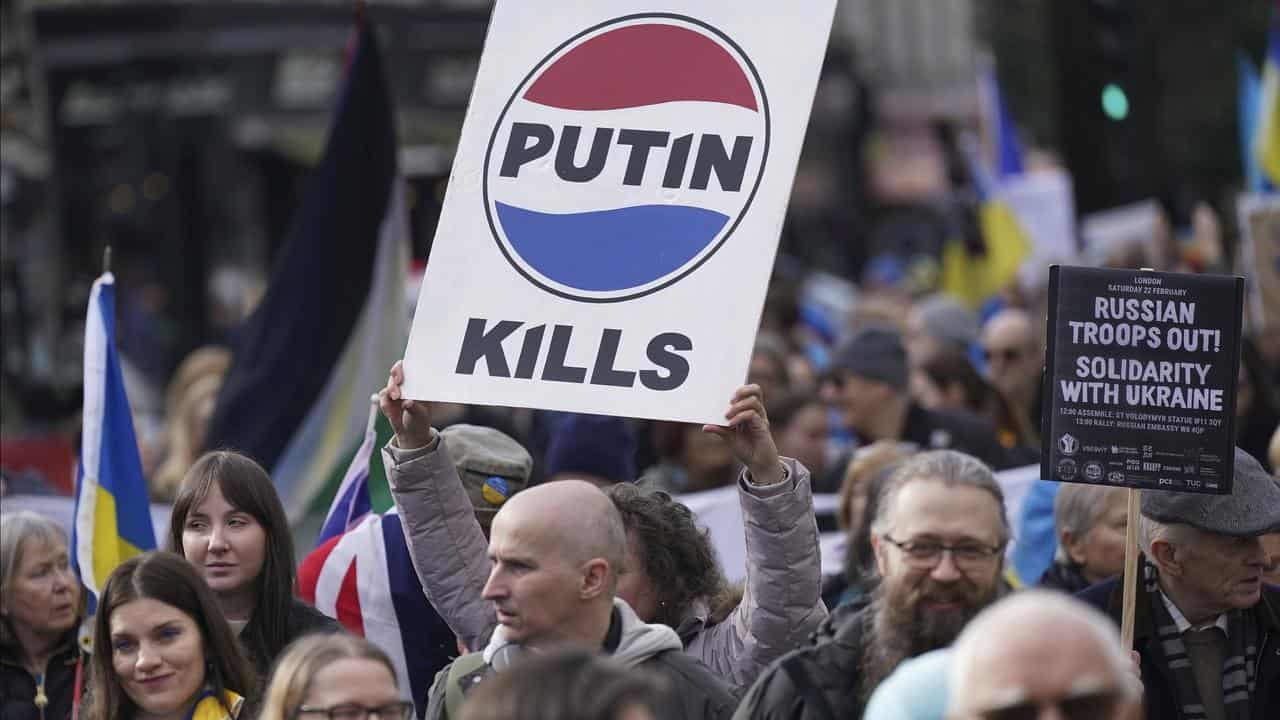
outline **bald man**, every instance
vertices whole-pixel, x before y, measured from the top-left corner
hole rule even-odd
[[[612,501],[597,487],[582,480],[564,480],[533,487],[511,497],[493,519],[488,548],[491,570],[482,596],[494,606],[499,626],[483,652],[464,655],[438,674],[429,695],[426,717],[430,720],[457,719],[466,694],[493,672],[519,671],[518,662],[523,654],[567,645],[595,649],[627,667],[641,667],[665,679],[667,691],[662,701],[663,719],[729,718],[737,702],[727,684],[684,650],[679,637],[670,627],[643,623],[626,603],[615,598],[618,571],[625,556],[627,540],[621,517]]]
[[[988,320],[982,331],[981,343],[987,364],[987,374],[990,381],[1005,397],[1017,414],[1027,420],[1031,431],[1038,436],[1042,369],[1045,361],[1041,340],[1044,327],[1023,310],[1010,308],[1000,311]]]
[[[978,615],[957,638],[951,660],[947,719],[964,720],[998,717],[1055,718],[1099,720],[1128,720],[1141,717],[1141,685],[1113,624],[1102,614],[1072,597],[1046,590],[1030,590],[1011,595]]]
[[[611,500],[595,486],[582,480],[564,480],[533,487],[512,497],[494,519],[488,550],[491,571],[481,596],[496,609],[500,633],[506,642],[531,647],[573,643],[594,647],[602,646],[610,623],[618,571],[622,564],[627,542],[620,515]]]

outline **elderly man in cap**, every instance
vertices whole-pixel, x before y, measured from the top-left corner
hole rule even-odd
[[[863,444],[884,440],[910,442],[924,450],[953,449],[972,455],[992,466],[1003,467],[1008,465],[1006,454],[996,440],[995,431],[990,422],[964,411],[936,411],[925,409],[912,400],[908,391],[909,372],[907,355],[897,331],[880,326],[863,329],[835,352],[824,391],[825,397],[838,409],[846,428],[854,432]]]
[[[1261,578],[1267,558],[1260,536],[1280,530],[1280,489],[1255,459],[1237,448],[1234,460],[1234,481],[1231,495],[1215,495],[1150,491],[1143,492],[1139,535],[1145,554],[1135,606],[1134,644],[1140,656],[1147,717],[1174,720],[1268,720],[1280,717],[1280,588],[1264,585]],[[1120,619],[1123,587],[1115,578],[1083,591],[1079,597]]]

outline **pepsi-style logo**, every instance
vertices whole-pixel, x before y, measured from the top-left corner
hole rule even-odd
[[[677,282],[707,261],[733,234],[756,194],[769,152],[770,122],[767,99],[757,71],[741,48],[716,28],[688,16],[652,13],[617,18],[587,29],[555,48],[527,74],[505,105],[490,136],[484,167],[483,194],[489,226],[501,252],[518,272],[535,285],[560,297],[587,302],[616,302],[644,296]]]

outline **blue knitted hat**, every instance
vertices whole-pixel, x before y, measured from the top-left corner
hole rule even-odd
[[[545,460],[545,477],[551,477],[560,473],[598,476],[614,482],[633,482],[636,478],[635,458],[636,440],[633,431],[625,419],[619,417],[583,414],[566,414],[553,428]]]

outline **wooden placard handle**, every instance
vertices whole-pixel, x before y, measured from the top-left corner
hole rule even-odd
[[[1141,490],[1128,488],[1128,498],[1125,559],[1123,581],[1123,599],[1121,629],[1122,645],[1127,649],[1133,649],[1134,616],[1137,587],[1137,562],[1139,551],[1137,544],[1137,531]]]

